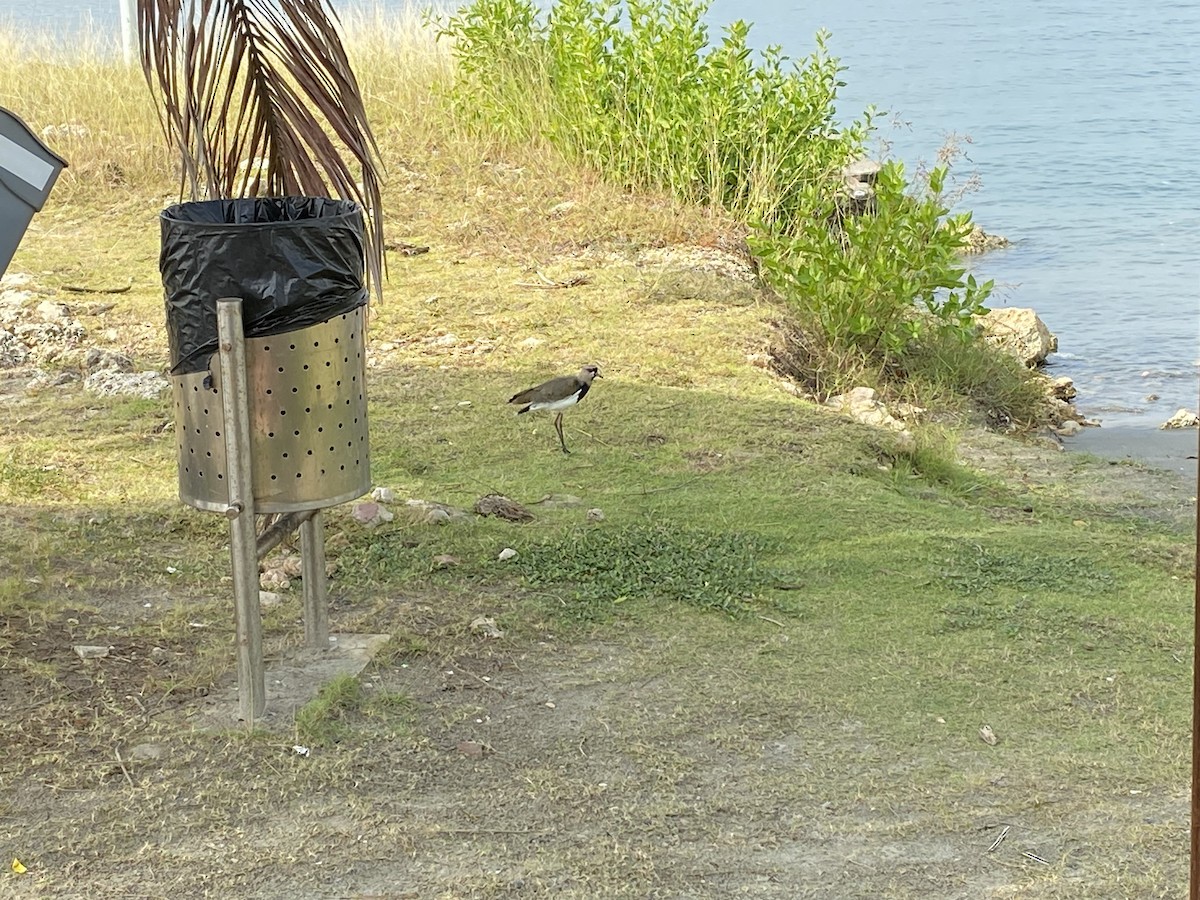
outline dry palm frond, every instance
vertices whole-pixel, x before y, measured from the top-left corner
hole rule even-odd
[[[361,93],[340,39],[335,13],[327,0],[138,0],[138,19],[143,68],[148,82],[159,90],[164,131],[182,153],[182,188],[194,199],[221,199],[253,195],[330,195],[358,202],[368,219],[368,277],[378,293],[382,275],[382,219],[377,146],[365,114]],[[339,143],[361,167],[361,181],[357,180],[338,148]]]

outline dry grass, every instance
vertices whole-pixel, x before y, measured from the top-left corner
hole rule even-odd
[[[0,851],[30,871],[0,876],[0,893],[16,896],[413,897],[1174,897],[1185,874],[1190,572],[1186,563],[1189,486],[1146,471],[1110,467],[1022,447],[1026,459],[994,464],[988,477],[895,454],[886,437],[799,402],[762,365],[773,311],[750,282],[711,272],[738,267],[737,234],[727,221],[653,197],[629,196],[558,163],[542,149],[479,145],[457,132],[436,98],[446,60],[428,41],[404,30],[391,58],[383,35],[361,40],[362,67],[391,178],[385,192],[389,240],[429,247],[429,253],[390,257],[391,280],[372,315],[372,454],[375,479],[401,494],[465,505],[492,489],[530,504],[546,494],[576,494],[584,508],[541,509],[531,525],[355,527],[344,508],[328,515],[333,627],[393,635],[357,690],[342,684],[281,732],[198,728],[206,693],[230,684],[232,659],[225,522],[178,504],[168,402],[97,399],[74,386],[25,392],[26,373],[6,373],[0,397],[9,425],[0,438],[0,716],[9,724],[0,771]],[[71,121],[142,146],[89,138],[66,150],[73,166],[14,261],[41,296],[68,303],[85,328],[85,345],[124,350],[150,368],[165,364],[155,216],[175,182],[135,79],[57,96],[47,71],[0,54],[0,76],[34,126]],[[527,580],[495,560],[504,545],[545,563],[591,505],[605,510],[605,527],[630,536],[738,532],[760,537],[761,595],[736,619],[630,592],[591,618],[571,615],[577,585]],[[518,386],[593,361],[606,377],[566,422],[574,456],[560,457],[548,421],[513,418],[503,401]],[[296,590],[267,613],[268,655],[283,655],[300,640]],[[616,542],[614,572],[636,573],[640,545]],[[111,643],[106,660],[80,661],[72,644]],[[64,285],[130,286],[119,295],[73,295]],[[132,173],[118,185],[102,175],[106,158]],[[505,634],[489,639],[470,624],[490,616]],[[293,752],[302,725],[316,748],[309,758]],[[1001,736],[994,748],[977,737],[985,721]],[[50,367],[78,370],[78,347]],[[579,286],[542,289],[538,274]],[[462,564],[435,569],[433,557],[449,553]],[[680,558],[704,563],[690,540]]]

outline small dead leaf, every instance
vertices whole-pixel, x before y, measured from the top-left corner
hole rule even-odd
[[[433,564],[436,569],[443,569],[453,567],[461,564],[461,560],[450,554],[441,554],[434,557]]]
[[[984,724],[979,728],[979,735],[981,739],[990,746],[994,746],[998,743],[998,739],[990,725]]]
[[[11,864],[12,871],[17,874],[24,874],[27,872],[27,868],[18,858],[14,858]]]
[[[525,507],[509,498],[496,494],[489,494],[478,499],[474,506],[474,511],[481,516],[492,516],[514,522],[525,522],[532,521],[534,517]]]
[[[456,748],[459,753],[469,758],[483,758],[494,752],[490,746],[481,742],[471,741],[462,741],[458,743]]]

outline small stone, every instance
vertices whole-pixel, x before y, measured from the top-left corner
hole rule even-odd
[[[70,318],[70,311],[67,305],[46,300],[39,303],[35,309],[35,314],[44,321],[51,323],[67,322]]]
[[[994,746],[998,743],[998,739],[990,725],[984,724],[979,728],[979,735],[981,739],[990,746]]]
[[[494,618],[481,616],[473,620],[470,624],[470,628],[472,632],[490,638],[497,638],[502,637],[504,633],[498,626]]]
[[[129,752],[129,759],[133,761],[148,761],[157,760],[165,758],[169,755],[169,749],[166,745],[158,743],[144,743],[134,746]]]
[[[392,521],[395,517],[392,512],[377,502],[363,502],[355,504],[352,508],[352,517],[366,528],[374,528],[381,524]]]
[[[1160,399],[1159,395],[1152,393],[1144,398],[1145,402],[1154,402]]]
[[[1074,399],[1077,395],[1077,390],[1072,379],[1066,376],[1062,376],[1053,379],[1050,383],[1051,395],[1059,400],[1068,401]]]
[[[457,406],[459,408],[469,408],[472,406],[472,402],[468,400],[458,401]]]
[[[393,502],[395,498],[394,493],[390,488],[381,486],[373,489],[371,495],[372,499],[380,503],[388,503]]]
[[[291,581],[283,572],[277,569],[273,569],[262,573],[259,580],[260,591],[271,591],[286,590],[290,588]]]
[[[134,362],[126,355],[105,349],[93,347],[86,352],[84,363],[85,369],[90,373],[100,371],[121,372],[128,373],[134,370]]]
[[[405,509],[400,513],[406,520],[416,525],[429,524],[435,524],[442,525],[454,523],[463,523],[473,521],[472,516],[464,510],[444,504],[420,499],[408,499],[405,504]]]
[[[1075,436],[1084,428],[1078,421],[1067,419],[1053,429],[1059,436],[1068,437]]]
[[[259,600],[260,606],[268,608],[276,606],[282,603],[283,599],[282,595],[273,591],[259,590]]]
[[[552,701],[546,701],[544,705],[549,709],[556,709],[556,704]]]
[[[505,547],[498,555],[498,561],[507,561],[517,557],[519,555],[515,549]]]
[[[528,337],[517,345],[523,349],[533,349],[544,344],[546,340],[536,337]]]
[[[73,648],[74,652],[82,659],[88,659],[103,658],[108,656],[110,651],[110,647],[97,645],[75,645]]]
[[[605,513],[599,508],[592,508],[587,510],[586,515],[586,520],[593,522],[605,521]]]

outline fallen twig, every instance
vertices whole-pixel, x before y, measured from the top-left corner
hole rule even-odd
[[[1006,825],[996,840],[992,843],[987,852],[991,853],[996,850],[1005,839],[1010,830],[1010,826]]]
[[[119,751],[119,748],[114,747],[115,757],[126,780],[131,787],[135,787],[132,777]]]
[[[92,287],[79,285],[69,284],[60,285],[60,289],[65,291],[77,293],[110,294],[118,294],[125,293],[131,290],[132,283],[123,286],[113,287]]]
[[[565,289],[588,284],[592,280],[587,276],[579,275],[561,280],[551,279],[538,272],[534,274],[542,281],[538,283],[518,282],[514,285],[518,287],[541,289]]]

